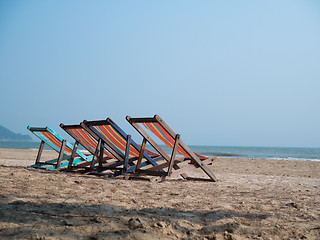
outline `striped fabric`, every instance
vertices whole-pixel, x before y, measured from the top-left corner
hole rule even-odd
[[[96,126],[90,126],[92,127],[96,130],[112,144],[114,148],[116,148],[123,152],[125,152],[126,148],[127,140],[121,135],[110,125],[98,125]],[[133,156],[138,157],[140,152],[130,145],[130,149],[129,154]],[[157,156],[159,155],[150,151],[146,150],[145,151],[150,157]]]
[[[63,152],[61,152],[61,147],[64,140],[59,134],[54,131],[49,127],[35,127],[27,126],[27,129],[33,133],[36,136],[44,143],[60,154],[67,155],[71,155],[74,148],[74,146],[67,141],[65,141],[65,147]],[[36,167],[44,168],[48,170],[52,170],[56,168],[57,167],[52,165],[53,164],[57,163],[57,159],[52,159],[54,160],[49,160],[41,163],[39,162],[31,166]],[[91,161],[92,157],[91,154],[85,154],[78,150],[76,150],[76,156],[80,157],[80,159],[74,159],[73,164],[76,165],[83,161],[87,161],[85,162]],[[63,163],[62,161],[60,167],[64,167],[68,165],[68,161],[64,161]],[[63,160],[67,160],[67,156],[63,156]],[[46,164],[50,164],[51,166],[45,166]],[[44,145],[40,145],[40,147],[42,146]]]
[[[175,142],[174,138],[172,138],[169,134],[159,123],[155,122],[142,122],[142,125],[150,131],[160,139],[168,148],[173,149]],[[183,150],[181,146],[179,144],[177,151],[179,154],[184,156],[188,158],[191,158],[191,156]],[[194,154],[202,160],[206,159],[208,158],[199,154],[196,153]]]
[[[90,147],[92,152],[94,152],[97,146],[98,142],[86,131],[82,129],[78,128],[71,129],[71,128],[66,130],[68,133],[69,131],[71,136],[76,136],[80,139]],[[112,155],[105,150],[104,151],[104,155],[110,158],[114,158]],[[90,155],[90,153],[87,154]]]
[[[41,139],[44,138],[45,138],[50,142],[60,149],[62,144],[62,141],[55,136],[51,133],[46,131],[40,131],[38,132],[32,132],[36,135]],[[67,146],[66,145],[65,150],[66,152],[71,153],[72,153],[72,149]],[[42,135],[42,138],[41,137]]]

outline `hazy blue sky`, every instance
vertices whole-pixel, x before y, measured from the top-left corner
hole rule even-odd
[[[125,119],[126,114],[135,117],[159,115],[189,144],[252,146],[287,146],[320,147],[320,1],[312,1],[169,1],[21,1],[1,0],[0,5],[0,124],[16,132],[27,134],[26,126],[50,126],[61,133],[58,123],[72,124],[87,120],[104,119],[109,116],[130,133],[135,132]]]

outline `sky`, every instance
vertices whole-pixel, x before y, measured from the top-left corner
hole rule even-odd
[[[182,140],[190,145],[233,146],[316,147],[320,147],[320,1],[303,1],[292,0],[276,1],[178,1],[43,1],[29,0],[21,1],[1,0],[0,8],[0,124],[17,133],[27,134],[26,126],[49,126],[66,137],[58,124],[75,124],[85,120],[112,119],[132,136],[139,137],[125,119],[126,114],[132,117],[147,117],[159,114],[173,130],[181,135]]]

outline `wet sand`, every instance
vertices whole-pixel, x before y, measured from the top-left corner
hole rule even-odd
[[[0,149],[0,239],[7,239],[320,239],[320,162],[286,161],[232,158],[219,158],[209,167],[219,180],[218,182],[208,182],[173,180],[158,183],[145,181],[116,179],[106,179],[96,176],[56,171],[52,172],[25,167],[34,162],[37,151],[31,150],[16,150]],[[44,151],[42,160],[56,158],[57,154],[51,151]]]

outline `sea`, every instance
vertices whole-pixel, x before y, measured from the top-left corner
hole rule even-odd
[[[259,159],[282,160],[312,161],[320,161],[320,148],[313,148],[291,147],[252,147],[230,146],[206,146],[190,145],[189,147],[194,151],[199,154],[210,157],[214,156],[232,158],[240,158]],[[0,148],[17,149],[38,149],[41,142],[20,142],[0,141]],[[162,146],[167,153],[170,154],[171,150]],[[45,150],[51,150],[51,148],[45,145]]]

